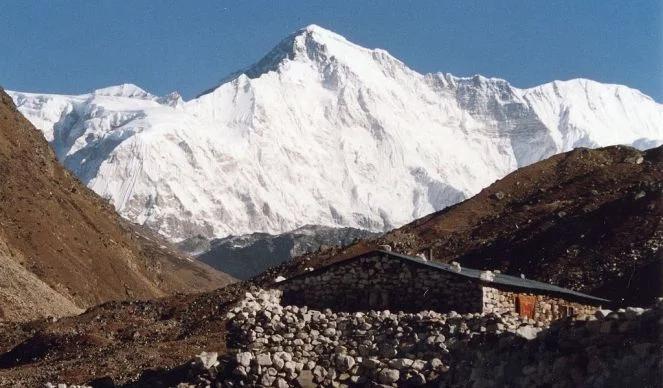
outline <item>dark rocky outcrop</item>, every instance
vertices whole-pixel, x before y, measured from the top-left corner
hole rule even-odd
[[[331,246],[342,247],[353,243],[359,240],[377,236],[377,234],[368,231],[352,228],[342,228],[308,225],[290,232],[274,235],[263,233],[259,233],[208,240],[201,236],[190,238],[178,244],[181,249],[189,253],[196,255],[199,260],[221,271],[239,279],[248,279],[271,267],[282,263],[293,258]]]

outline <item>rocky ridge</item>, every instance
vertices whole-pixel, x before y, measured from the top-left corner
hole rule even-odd
[[[215,268],[236,278],[245,280],[257,275],[270,267],[280,264],[292,258],[334,246],[341,247],[351,244],[359,240],[377,236],[377,234],[364,230],[352,228],[337,228],[312,225],[308,225],[290,232],[274,235],[263,233],[257,233],[240,236],[231,236],[223,238],[209,240],[203,236],[194,237],[177,244],[179,248],[195,255],[197,259]]]

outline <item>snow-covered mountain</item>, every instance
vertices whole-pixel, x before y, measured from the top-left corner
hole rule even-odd
[[[311,25],[286,38],[256,64],[227,78],[221,85],[186,103],[176,93],[159,98],[133,85],[114,86],[78,96],[51,95],[9,92],[23,114],[44,132],[60,160],[94,191],[109,199],[123,216],[152,228],[176,241],[199,234],[210,237],[260,232],[281,233],[309,224],[382,230],[392,228],[462,200],[519,167],[572,148],[627,144],[646,149],[663,143],[663,106],[636,90],[623,86],[602,84],[588,80],[557,81],[529,89],[519,89],[500,79],[417,73],[385,51],[362,48],[323,28]]]

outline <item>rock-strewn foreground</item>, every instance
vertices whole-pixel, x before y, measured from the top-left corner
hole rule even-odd
[[[657,387],[663,377],[663,301],[659,301],[652,309],[628,308],[616,311],[599,310],[595,316],[583,316],[558,322],[548,327],[512,315],[439,313],[428,311],[413,314],[385,311],[373,311],[350,313],[311,310],[303,307],[281,305],[278,292],[258,290],[246,294],[244,299],[228,313],[229,324],[228,352],[219,358],[218,352],[203,352],[178,368],[144,377],[136,385],[194,387],[222,386],[297,387],[331,386],[338,387],[360,386],[379,387],[404,386],[474,387],[513,386],[595,387],[618,386]]]
[[[141,387],[146,386],[270,386],[279,387],[328,385],[469,387],[516,386],[594,387],[615,386],[657,387],[663,376],[663,302],[659,301],[651,309],[627,308],[614,311],[600,310],[596,315],[563,320],[546,327],[512,315],[439,313],[428,311],[410,313],[379,311],[348,313],[280,305],[278,293],[234,285],[212,295],[178,297],[160,301],[101,306],[86,313],[78,320],[77,335],[64,336],[75,320],[70,318],[54,323],[33,324],[32,329],[50,333],[27,341],[0,357],[0,368],[0,383],[4,386],[17,381],[30,386],[48,382],[89,383],[93,386]],[[131,311],[131,319],[117,317],[123,311]],[[105,332],[93,332],[92,326],[106,326]],[[222,303],[234,299],[237,303]]]
[[[441,386],[445,387],[546,386],[566,387],[655,386],[663,375],[663,330],[663,301],[652,310],[629,308],[616,311],[602,310],[595,316],[581,316],[546,327],[510,314],[441,314],[429,311],[413,314],[384,311],[370,311],[363,313],[348,313],[312,310],[279,304],[278,293],[263,291],[248,295],[229,315],[231,335],[228,345],[236,347],[223,362],[225,369],[216,379],[229,386],[308,386],[312,383],[325,386]],[[203,371],[195,385],[205,386],[205,375]]]
[[[58,319],[46,319],[25,323],[0,322],[0,387],[16,385],[36,388],[49,381],[82,384],[109,377],[118,384],[134,381],[145,371],[161,368],[172,368],[185,362],[203,349],[213,349],[221,353],[225,352],[226,336],[226,315],[231,305],[242,296],[245,289],[242,284],[233,284],[222,289],[202,294],[184,294],[148,301],[135,301],[109,302],[89,309],[80,315]]]
[[[663,146],[643,152],[629,147],[615,146],[595,150],[579,149],[558,155],[518,170],[497,181],[470,199],[390,232],[380,238],[361,241],[344,249],[329,249],[304,256],[275,268],[256,280],[269,281],[279,275],[289,277],[302,272],[308,267],[317,267],[374,249],[388,243],[398,252],[415,255],[432,251],[433,260],[444,262],[459,261],[463,266],[480,269],[500,270],[504,273],[550,283],[630,305],[647,306],[663,294],[663,170]]]
[[[44,138],[18,111],[9,96],[0,89],[0,280],[0,320],[26,320],[49,316],[59,316],[78,313],[83,309],[109,300],[160,297],[170,293],[207,290],[227,284],[233,278],[179,255],[155,234],[131,224],[118,216],[110,205],[82,184],[59,164]]]

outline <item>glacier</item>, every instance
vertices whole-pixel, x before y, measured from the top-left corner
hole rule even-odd
[[[557,81],[527,89],[516,88],[504,80],[480,76],[458,77],[445,73],[419,74],[384,50],[363,48],[326,29],[311,24],[287,37],[257,63],[227,77],[222,83],[187,102],[175,92],[160,98],[132,84],[114,86],[75,96],[8,91],[20,111],[40,130],[54,149],[59,160],[91,189],[109,200],[123,217],[151,228],[176,242],[193,236],[220,237],[258,232],[279,234],[308,224],[385,231],[463,200],[515,169],[577,147],[598,147],[617,144],[648,148],[663,144],[663,106],[637,90],[625,86],[604,84],[584,79]]]

